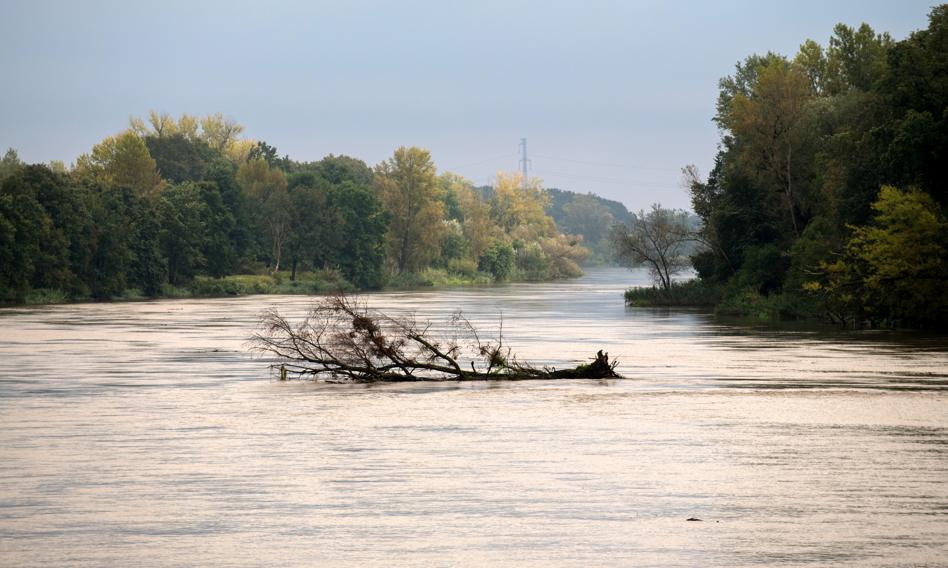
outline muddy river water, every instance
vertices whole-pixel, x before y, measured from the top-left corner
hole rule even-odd
[[[524,361],[570,366],[603,349],[619,360],[624,380],[364,386],[271,381],[266,362],[249,355],[244,347],[260,312],[271,305],[290,315],[302,315],[312,297],[274,296],[0,309],[0,566],[279,566],[506,565],[529,566],[948,566],[948,338],[917,333],[858,332],[788,326],[774,328],[716,319],[708,312],[625,309],[620,295],[625,286],[646,283],[645,274],[598,268],[573,281],[369,295],[370,306],[439,320],[459,308],[481,329],[496,328],[502,314],[505,338]]]

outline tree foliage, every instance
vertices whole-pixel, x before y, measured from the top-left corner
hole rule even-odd
[[[77,175],[88,179],[97,184],[116,187],[128,187],[148,196],[160,188],[162,181],[157,170],[157,164],[150,154],[148,148],[143,139],[129,129],[117,135],[108,137],[93,147],[92,152],[79,157],[76,166]]]
[[[395,272],[416,271],[429,264],[440,247],[443,230],[440,223],[444,210],[434,164],[428,151],[415,147],[402,147],[396,150],[392,158],[383,162],[376,168],[375,179],[379,194],[391,217],[387,239],[388,254]]]
[[[821,295],[824,301],[833,306],[833,314],[842,320],[853,317],[906,325],[934,325],[948,317],[948,294],[943,290],[948,279],[948,222],[943,211],[930,195],[918,190],[905,191],[885,185],[873,207],[876,215],[870,224],[855,228],[842,257],[833,263],[824,263],[822,278],[804,283],[807,290]]]
[[[311,278],[325,278],[327,285],[375,290],[393,278],[425,283],[431,270],[477,283],[491,279],[568,277],[577,275],[585,252],[579,238],[562,236],[543,211],[544,195],[535,180],[522,196],[513,176],[502,176],[497,193],[484,194],[458,175],[438,172],[427,150],[402,147],[374,170],[358,159],[334,154],[313,162],[293,161],[268,143],[239,137],[244,127],[220,114],[199,117],[152,112],[145,119],[131,118],[129,129],[100,141],[69,170],[62,164],[24,165],[12,149],[0,160],[0,302],[21,302],[48,297],[107,299],[127,295],[156,296],[208,289],[230,294],[236,287],[213,280],[240,273],[268,274],[268,281],[281,282],[286,268],[293,286],[300,271],[311,279],[300,291],[322,289]]]
[[[704,222],[700,237],[708,249],[692,257],[702,281],[725,284],[736,294],[782,295],[807,313],[849,323],[932,324],[929,314],[938,314],[939,322],[945,323],[944,312],[923,306],[921,289],[932,307],[944,304],[947,292],[929,283],[938,266],[948,263],[948,253],[938,236],[940,212],[947,204],[948,159],[948,4],[932,9],[927,27],[898,42],[864,24],[856,28],[837,24],[826,47],[808,39],[791,60],[773,53],[751,56],[738,64],[734,74],[721,80],[716,119],[723,135],[714,168],[704,180],[692,166],[684,170],[694,209]]]

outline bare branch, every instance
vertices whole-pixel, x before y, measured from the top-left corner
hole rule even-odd
[[[454,334],[444,345],[430,334],[432,326],[429,321],[420,326],[411,315],[397,318],[371,310],[360,300],[340,295],[328,297],[316,304],[299,324],[294,325],[275,310],[263,313],[259,330],[251,338],[251,349],[274,356],[280,361],[281,378],[291,373],[297,377],[309,376],[328,382],[372,382],[447,381],[501,379],[513,380],[575,378],[617,378],[615,362],[609,363],[607,354],[600,351],[591,363],[566,370],[538,369],[528,364],[519,363],[503,342],[503,322],[502,318],[496,341],[483,341],[471,323],[458,311],[447,321]],[[459,340],[466,336],[469,340],[466,348]],[[485,371],[478,370],[477,361],[482,361]],[[470,364],[470,372],[463,367],[465,362]]]

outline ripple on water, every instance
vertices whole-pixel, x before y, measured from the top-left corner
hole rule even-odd
[[[505,337],[523,359],[556,366],[575,365],[601,348],[620,359],[628,380],[451,384],[339,385],[271,381],[264,361],[244,351],[259,312],[270,305],[301,316],[311,299],[273,296],[0,309],[0,565],[366,565],[420,564],[732,566],[813,565],[887,566],[936,565],[948,556],[948,344],[943,336],[850,332],[792,326],[778,329],[716,320],[707,312],[626,309],[620,295],[629,282],[644,282],[644,275],[604,269],[575,281],[370,295],[375,307],[437,320],[460,308],[479,328],[496,329],[502,313]]]

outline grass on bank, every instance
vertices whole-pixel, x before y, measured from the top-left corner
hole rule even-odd
[[[627,305],[637,307],[693,307],[712,308],[717,315],[753,319],[763,321],[820,320],[824,319],[818,306],[813,298],[800,294],[778,293],[765,295],[752,288],[709,284],[699,279],[695,279],[684,282],[674,283],[668,291],[657,287],[642,287],[628,289],[624,294]]]
[[[697,279],[684,282],[674,282],[668,290],[658,287],[638,287],[625,290],[625,300],[628,305],[636,307],[714,307],[721,301],[721,292],[719,288],[708,285]]]
[[[351,292],[357,289],[336,270],[315,270],[314,271],[298,272],[295,279],[291,279],[289,272],[283,271],[271,274],[253,274],[232,275],[216,278],[204,276],[197,277],[184,289],[175,289],[167,285],[162,291],[164,295],[171,297],[182,297],[175,294],[180,291],[193,297],[214,297],[259,294],[315,294],[335,292]]]
[[[293,280],[289,271],[282,271],[271,274],[240,274],[221,277],[198,276],[186,284],[175,286],[166,282],[156,297],[149,297],[137,288],[126,289],[122,294],[111,297],[109,301],[131,301],[163,298],[168,299],[204,298],[266,294],[325,294],[337,292],[357,292],[358,288],[348,281],[339,271],[333,270],[299,271]],[[383,289],[405,290],[431,288],[488,285],[495,283],[493,277],[488,273],[474,269],[459,272],[441,268],[427,268],[419,272],[401,274],[389,278]],[[73,296],[56,289],[34,289],[24,298],[21,305],[43,305],[93,301],[94,298]],[[513,274],[511,280],[518,279],[519,274]]]
[[[467,273],[452,272],[442,268],[427,268],[419,272],[413,273],[403,273],[389,278],[385,288],[388,289],[405,290],[434,287],[448,287],[465,286],[488,285],[494,282],[493,278],[485,272],[475,271]]]

